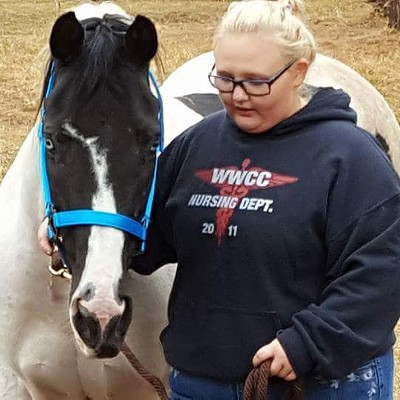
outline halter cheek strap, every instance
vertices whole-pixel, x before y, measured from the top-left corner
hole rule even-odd
[[[49,219],[48,233],[49,239],[57,245],[60,250],[62,249],[60,239],[56,233],[56,229],[63,227],[67,227],[81,225],[94,225],[110,227],[119,229],[132,235],[141,240],[141,252],[145,252],[145,243],[147,235],[147,230],[150,222],[152,206],[154,198],[157,171],[158,169],[158,158],[164,148],[164,137],[163,106],[161,94],[155,77],[151,71],[149,71],[149,78],[156,91],[159,108],[158,120],[160,131],[160,139],[156,149],[156,155],[154,171],[143,218],[139,222],[127,216],[116,213],[111,213],[89,209],[82,209],[62,211],[56,211],[52,200],[50,183],[47,169],[46,154],[46,144],[43,128],[43,122],[46,112],[44,104],[41,109],[38,130],[40,153],[40,170],[46,215]],[[55,70],[54,63],[51,63],[48,76],[49,76],[44,98],[48,98],[55,84]],[[61,258],[65,259],[63,253]]]

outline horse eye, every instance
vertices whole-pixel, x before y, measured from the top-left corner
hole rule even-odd
[[[45,145],[47,150],[54,150],[54,148],[55,148],[52,140],[48,138],[45,138]]]

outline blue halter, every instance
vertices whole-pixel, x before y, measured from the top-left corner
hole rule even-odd
[[[43,129],[43,121],[46,111],[44,104],[41,109],[38,132],[40,151],[40,169],[45,207],[45,213],[51,222],[48,228],[48,236],[51,241],[58,242],[58,238],[55,232],[54,228],[66,227],[80,225],[94,225],[111,227],[119,229],[128,233],[138,238],[142,241],[141,252],[144,252],[148,226],[150,222],[151,212],[154,197],[159,154],[163,151],[164,145],[164,141],[163,106],[161,94],[155,77],[151,71],[149,71],[149,78],[156,91],[159,108],[158,119],[160,130],[160,139],[156,149],[156,155],[154,172],[143,218],[140,222],[124,215],[111,213],[89,209],[81,209],[65,211],[56,211],[52,201],[51,191],[47,168],[45,139]],[[49,77],[45,93],[45,98],[48,98],[54,86],[55,80],[55,70],[54,63],[50,64]]]

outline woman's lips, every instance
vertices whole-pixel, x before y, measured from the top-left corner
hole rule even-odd
[[[248,115],[252,113],[253,111],[253,109],[241,108],[236,107],[235,109],[237,114],[244,115]]]

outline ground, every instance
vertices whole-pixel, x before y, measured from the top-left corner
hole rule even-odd
[[[42,77],[44,66],[42,51],[46,44],[50,29],[56,17],[63,11],[77,4],[77,1],[49,0],[1,0],[0,7],[0,181],[14,157],[18,148],[35,120],[38,95],[41,89]],[[400,32],[388,28],[386,19],[373,9],[372,4],[362,0],[305,0],[306,12],[308,22],[318,40],[320,52],[330,55],[348,64],[369,80],[385,97],[400,121]],[[160,52],[166,75],[188,59],[211,49],[213,29],[230,1],[176,0],[121,0],[117,3],[132,14],[141,13],[149,17],[156,23],[159,33],[162,47]],[[400,398],[400,370],[396,376],[396,398]],[[396,359],[400,358],[400,345],[396,350]],[[159,81],[163,79],[160,68],[158,71]]]

